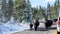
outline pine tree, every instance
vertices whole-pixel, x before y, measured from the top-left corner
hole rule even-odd
[[[48,19],[51,19],[51,7],[49,3],[48,2],[47,7]]]
[[[8,12],[7,10],[8,18],[10,18],[13,14],[13,9],[14,3],[13,5],[13,0],[8,0]]]
[[[35,8],[32,8],[33,17],[34,19],[37,14],[38,10],[38,9],[34,7]]]
[[[7,0],[2,0],[2,11],[3,17],[1,18],[4,18],[3,21],[6,22],[8,18],[7,19],[7,14],[8,8],[7,10],[8,4],[6,1]]]
[[[24,10],[26,6],[26,4],[25,0],[15,0],[14,5],[14,12],[13,10],[14,18],[17,19],[21,19],[22,15],[23,17]]]
[[[58,14],[59,4],[60,3],[59,0],[56,0],[54,4],[53,11],[54,9],[54,17],[57,18],[58,18]]]
[[[29,0],[26,0],[26,5],[25,10],[26,16],[25,14],[26,18],[26,22],[27,20],[29,22],[32,18],[32,13],[31,4]]]
[[[2,12],[5,16],[6,12],[6,0],[2,0]]]

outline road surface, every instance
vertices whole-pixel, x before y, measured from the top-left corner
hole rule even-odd
[[[22,32],[11,33],[14,34],[57,34],[56,25],[51,25],[53,26],[49,29],[45,29],[45,27],[43,26],[40,27],[36,30],[38,31],[34,31],[34,29],[30,31],[31,30],[20,31]]]

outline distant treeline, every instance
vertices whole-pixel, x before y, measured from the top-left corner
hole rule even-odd
[[[39,6],[35,8],[34,6],[34,8],[30,6],[27,5],[30,4],[29,0],[27,4],[26,0],[18,0],[12,1],[14,0],[9,0],[7,3],[6,0],[2,0],[2,12],[5,18],[10,18],[12,16],[16,19],[23,19],[21,20],[26,19],[25,13],[27,12],[28,13],[30,12],[26,11],[25,12],[25,8],[30,7],[31,7],[32,11],[31,10],[32,16],[34,19],[37,14],[41,20],[41,18],[46,18],[53,19],[58,17],[58,10],[60,6],[59,4],[60,4],[59,0],[56,0],[54,4],[52,5],[51,6],[48,2],[47,7],[47,8],[40,6]],[[28,10],[29,10],[31,9],[26,9]],[[1,13],[1,15],[2,15],[2,14]]]

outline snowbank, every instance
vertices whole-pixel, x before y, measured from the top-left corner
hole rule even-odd
[[[8,32],[14,33],[12,32],[22,31],[26,29],[26,28],[29,29],[26,27],[21,25],[17,25],[9,24],[2,24],[4,25],[0,25],[1,31],[2,32],[5,34],[6,33],[10,33]],[[1,33],[0,32],[0,34],[1,34]]]
[[[26,23],[22,24],[24,23],[16,24],[18,23],[12,24],[7,23],[5,24],[0,25],[1,31],[0,29],[0,34],[8,34],[16,32],[25,30],[29,29],[29,23]],[[39,27],[45,24],[40,23]]]

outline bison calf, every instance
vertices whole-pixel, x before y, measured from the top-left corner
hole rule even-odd
[[[30,23],[29,26],[30,26],[30,30],[32,30],[33,24]]]

